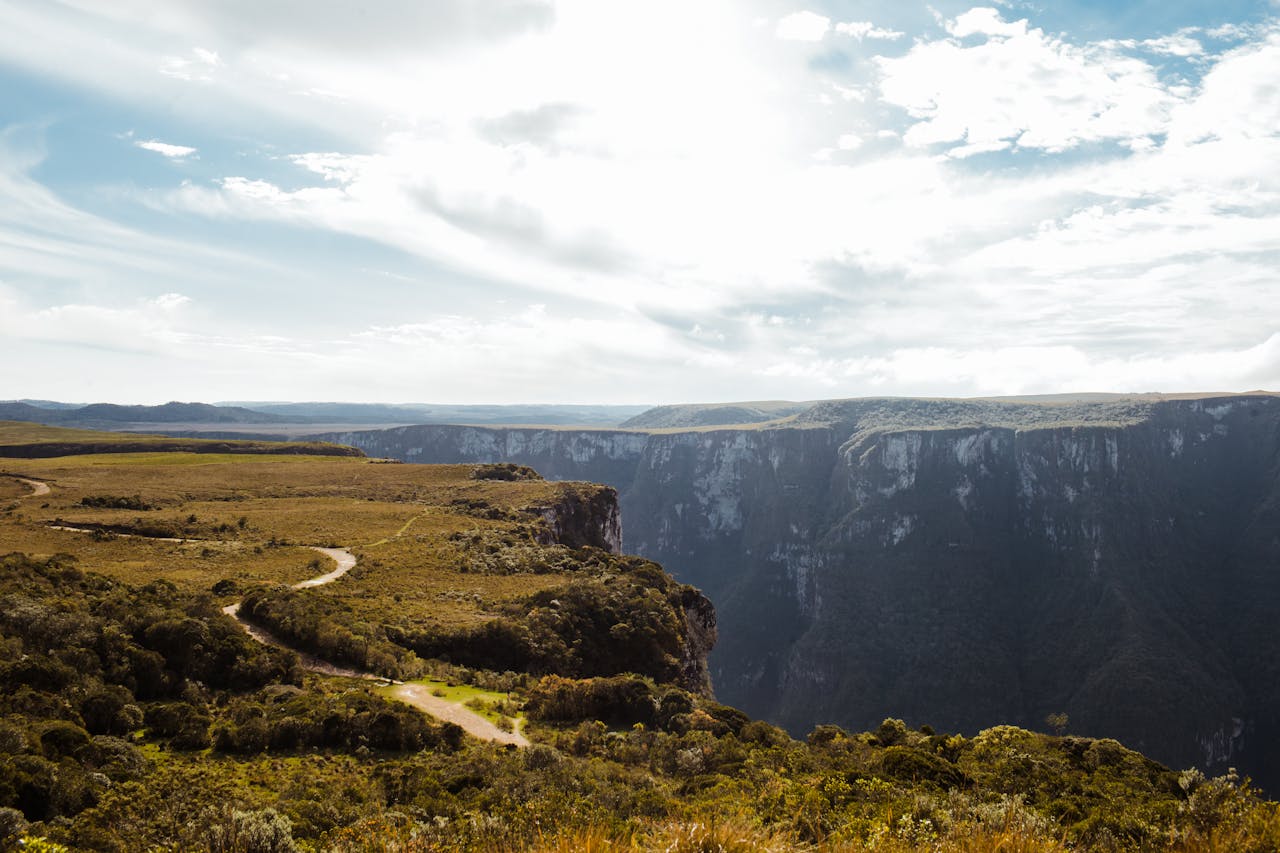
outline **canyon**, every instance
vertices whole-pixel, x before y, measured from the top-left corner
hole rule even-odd
[[[717,698],[803,735],[818,723],[865,730],[890,717],[967,734],[1001,723],[1044,729],[1048,715],[1066,715],[1068,733],[1117,739],[1168,764],[1217,772],[1234,765],[1266,786],[1280,779],[1280,640],[1273,629],[1280,605],[1280,397],[1260,393],[1045,400],[835,400],[761,413],[754,423],[729,424],[709,406],[700,426],[697,406],[645,413],[640,426],[600,429],[428,425],[324,434],[316,437],[407,462],[512,462],[531,466],[548,478],[596,481],[619,490],[624,549],[660,562],[680,580],[700,587],[716,605],[719,639],[709,663]]]

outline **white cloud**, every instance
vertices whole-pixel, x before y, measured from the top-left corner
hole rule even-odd
[[[905,109],[915,121],[903,137],[909,145],[926,146],[943,143],[957,146],[958,156],[1013,146],[1057,152],[1099,140],[1126,141],[1162,132],[1182,97],[1159,81],[1156,69],[1142,60],[1090,45],[1078,46],[1028,27],[1026,21],[1006,23],[994,8],[973,8],[947,24],[952,38],[917,43],[905,56],[879,59],[882,100]],[[969,36],[987,37],[973,45],[960,41]]]
[[[823,40],[831,26],[830,18],[808,11],[800,11],[781,18],[777,23],[775,31],[778,38],[785,40],[817,42]]]
[[[998,152],[1008,150],[1013,144],[1008,140],[997,140],[985,142],[975,142],[950,148],[947,152],[948,157],[954,159],[964,159],[981,154]]]
[[[554,7],[507,2],[519,25],[449,0],[439,24],[457,43],[430,29],[433,4],[395,5],[410,18],[379,55],[376,32],[338,10],[335,20],[284,25],[285,11],[175,0],[148,16],[140,0],[100,7],[76,0],[44,9],[0,0],[11,38],[0,41],[0,58],[153,109],[182,111],[183,142],[222,151],[207,134],[234,140],[251,154],[225,172],[187,147],[154,140],[134,143],[169,157],[185,151],[187,183],[118,194],[105,178],[97,197],[151,205],[149,227],[125,228],[88,214],[33,181],[25,152],[0,157],[0,273],[14,295],[0,313],[25,319],[47,345],[85,342],[169,353],[217,397],[243,397],[228,377],[257,375],[265,353],[280,367],[276,395],[418,398],[426,386],[456,400],[511,399],[515,392],[562,400],[569,385],[594,398],[810,397],[849,393],[1005,393],[1141,381],[1161,374],[1216,387],[1267,374],[1280,229],[1279,44],[1271,31],[1190,32],[1095,44],[977,7],[867,66],[855,56],[844,71],[812,70],[813,50],[785,40],[892,39],[897,32],[807,12],[758,23],[733,2],[645,4],[632,9],[568,0]],[[199,228],[214,246],[238,239],[256,222],[254,248],[279,266],[235,277],[250,264],[154,237],[165,228]],[[334,255],[298,258],[293,279],[273,240],[339,244],[363,256],[348,269],[324,269]],[[277,310],[245,311],[221,290],[239,277],[254,299],[277,297]],[[484,301],[491,292],[545,309],[496,308]],[[87,57],[77,68],[55,61],[50,43]],[[157,58],[177,52],[177,77],[156,73]],[[38,345],[23,337],[23,364],[39,364]],[[216,337],[199,315],[221,309]],[[1188,353],[1217,372],[1192,373]],[[384,26],[390,11],[368,10]]]
[[[847,22],[840,22],[835,25],[835,31],[841,34],[850,36],[860,41],[865,39],[884,40],[897,40],[905,36],[904,32],[896,31],[878,27],[871,22],[865,21],[851,21]]]
[[[213,72],[223,64],[218,52],[197,47],[187,56],[165,56],[157,70],[163,75],[181,80],[207,82],[213,80]]]
[[[197,149],[193,147],[172,144],[154,140],[138,141],[134,143],[137,147],[160,154],[171,159],[181,159],[195,153]]]
[[[981,34],[993,37],[1014,37],[1025,36],[1028,31],[1028,23],[1025,19],[1014,22],[1005,22],[997,9],[989,7],[976,7],[960,15],[945,25],[950,34],[958,38]]]
[[[1143,46],[1159,54],[1182,57],[1197,57],[1204,54],[1203,45],[1197,40],[1186,33],[1178,33],[1154,39],[1148,39],[1141,42]]]
[[[16,347],[19,341],[35,341],[122,352],[170,353],[185,336],[176,326],[183,309],[190,301],[188,297],[174,292],[120,306],[71,303],[42,308],[26,307],[17,297],[9,297],[0,330]]]
[[[1169,132],[1171,142],[1179,146],[1213,138],[1243,137],[1261,139],[1275,136],[1280,123],[1280,45],[1280,29],[1276,29],[1260,42],[1245,45],[1228,52],[1204,75],[1198,95],[1183,102],[1174,113]]]
[[[1189,59],[1202,57],[1205,52],[1202,43],[1193,36],[1197,30],[1191,29],[1150,39],[1109,39],[1095,43],[1098,47],[1111,50],[1120,49],[1139,51],[1145,51],[1159,55],[1172,56]]]

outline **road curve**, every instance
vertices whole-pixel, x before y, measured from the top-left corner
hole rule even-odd
[[[378,681],[394,685],[392,693],[396,698],[442,721],[455,723],[470,734],[480,739],[518,746],[527,746],[531,743],[519,732],[519,720],[513,732],[504,731],[490,721],[460,704],[432,695],[429,688],[424,685],[394,681],[366,671],[335,665],[315,656],[293,648],[261,627],[253,624],[240,615],[240,602],[222,608],[223,612],[233,617],[250,636],[262,643],[292,650],[299,655],[301,665],[306,669],[328,675]],[[307,589],[328,584],[343,576],[355,566],[357,558],[346,549],[309,546],[334,560],[337,566],[333,571],[293,584],[293,589]]]
[[[520,721],[517,719],[514,731],[505,731],[487,719],[478,715],[461,705],[433,695],[429,686],[415,683],[396,683],[391,692],[394,697],[439,719],[455,723],[478,738],[527,748],[531,742],[520,733]]]
[[[333,582],[351,570],[356,565],[356,557],[346,549],[342,548],[311,546],[315,550],[332,559],[336,564],[336,568],[331,572],[294,584],[293,589],[304,589],[323,585]]]
[[[519,719],[513,732],[504,731],[490,721],[460,704],[433,695],[426,685],[398,682],[366,671],[336,665],[291,646],[266,630],[250,622],[240,615],[241,601],[222,607],[222,612],[230,616],[254,639],[261,643],[294,651],[305,669],[327,675],[388,683],[395,686],[392,692],[397,699],[437,719],[454,723],[476,738],[523,747],[531,744],[521,733]],[[336,566],[333,571],[292,584],[293,589],[307,589],[332,583],[354,568],[358,559],[346,548],[308,546],[333,560]],[[33,487],[32,497],[50,494],[48,485],[39,481],[18,478],[22,482]],[[130,534],[112,534],[118,536],[182,543],[208,540],[194,540],[137,536]],[[94,529],[60,525],[51,528],[78,533],[94,533]]]
[[[10,475],[17,481],[33,489],[30,494],[23,496],[25,498],[37,497],[49,495],[52,492],[50,486],[44,482],[14,475]]]

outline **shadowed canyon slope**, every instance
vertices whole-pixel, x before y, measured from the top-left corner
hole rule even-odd
[[[763,424],[703,428],[648,423],[643,431],[424,426],[323,436],[380,455],[418,462],[511,461],[532,465],[547,477],[598,480],[621,491],[626,548],[662,563],[682,580],[702,587],[716,604],[721,631],[711,671],[719,699],[802,732],[825,721],[861,730],[891,716],[971,732],[1001,722],[1042,728],[1046,714],[1067,713],[1073,733],[1114,737],[1174,766],[1240,767],[1268,784],[1280,777],[1280,640],[1273,628],[1280,606],[1280,397],[1257,395],[1038,401],[832,400]]]

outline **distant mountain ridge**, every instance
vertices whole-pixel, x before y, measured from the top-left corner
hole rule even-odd
[[[814,404],[785,401],[767,401],[743,403],[667,405],[652,408],[623,422],[620,427],[624,429],[655,429],[739,425],[768,422],[798,414],[808,409]]]
[[[99,403],[70,408],[48,401],[40,401],[43,405],[37,406],[21,401],[7,401],[0,404],[0,420],[24,421],[57,425],[87,426],[135,423],[278,423],[287,420],[280,416],[237,407],[224,407],[201,403],[171,402],[156,406]]]
[[[444,423],[611,427],[650,409],[641,405],[494,405],[376,404],[333,402],[195,403],[171,402],[161,405],[71,404],[45,400],[0,400],[0,419],[68,426],[117,429],[143,424],[149,431],[162,424],[181,425],[183,432],[199,436],[202,425],[269,425],[292,424],[334,428],[335,424],[383,426],[395,424]]]
[[[470,405],[419,403],[388,404],[376,403],[223,401],[217,405],[246,407],[253,410],[285,417],[296,423],[316,422],[339,423],[415,424],[428,423],[566,425],[611,427],[650,410],[650,406],[634,405],[550,404]]]

